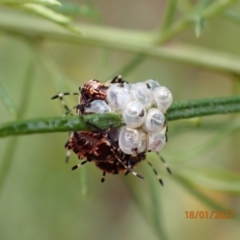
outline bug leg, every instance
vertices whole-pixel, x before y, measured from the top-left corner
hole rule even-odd
[[[163,163],[165,167],[169,174],[172,174],[172,172],[170,168],[164,159],[159,153],[160,152],[156,152],[156,153],[160,159]]]
[[[76,109],[77,112],[77,109],[79,108],[79,104],[76,105],[70,109],[69,109],[66,111],[65,114],[63,115],[63,117],[70,114],[70,115],[73,115],[71,112],[72,112],[72,110]],[[71,114],[70,113],[71,113]]]
[[[106,171],[103,171],[102,178],[101,179],[102,184],[105,180]]]
[[[72,92],[74,93],[68,92],[62,92],[64,93],[59,93],[53,96],[51,99],[55,99],[59,98],[59,99],[61,103],[65,109],[66,111],[65,115],[69,114],[71,111],[71,110],[67,105],[64,100],[63,96],[70,95],[79,95],[79,93]]]
[[[132,168],[127,166],[116,154],[114,151],[113,154],[118,161],[122,164],[127,171],[132,172],[130,173],[137,177],[143,179],[145,178],[140,174],[136,173],[138,172],[133,171],[133,169]]]
[[[165,134],[166,142],[168,142],[168,137],[167,133],[168,131],[168,127],[166,119],[165,118],[164,126],[166,129]]]
[[[110,128],[106,130],[103,130],[101,129],[95,125],[88,121],[86,121],[86,125],[87,124],[92,127],[96,130],[103,135],[107,135],[107,136],[110,141],[112,146],[114,146],[115,150],[117,149],[117,145],[115,141],[114,140],[114,139],[111,133],[110,132],[111,128],[112,130],[112,126],[110,126]]]
[[[75,92],[62,92],[64,93],[59,93],[55,95],[52,97],[50,98],[53,99],[54,99],[62,97],[68,95],[79,95],[79,93]]]
[[[130,168],[132,167],[132,162],[130,158],[128,159],[127,160],[127,167]],[[130,172],[131,171],[127,170],[124,175],[127,176]],[[124,154],[123,159],[125,155],[126,154]]]
[[[68,163],[69,161],[70,156],[71,152],[72,151],[68,150],[66,152],[65,162]]]
[[[69,141],[68,140],[65,144],[65,148],[67,149],[65,158],[65,162],[68,163],[70,156],[71,152],[70,149],[71,149],[69,145]]]
[[[82,162],[81,163],[76,165],[72,167],[72,170],[74,170],[80,167],[89,161],[84,161]]]
[[[152,169],[157,178],[159,182],[162,186],[164,185],[163,182],[162,178],[160,176],[157,171],[153,166],[151,163],[152,162],[149,162],[146,158],[146,160],[148,164]]]

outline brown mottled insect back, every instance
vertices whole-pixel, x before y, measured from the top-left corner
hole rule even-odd
[[[72,149],[74,153],[78,156],[79,159],[85,159],[88,161],[108,161],[112,156],[111,145],[107,138],[98,132],[96,131],[80,131],[76,132],[72,132],[70,135],[69,139],[65,145],[67,149]]]
[[[79,104],[77,110],[77,111],[79,115],[83,115],[84,113],[85,108],[90,106],[90,105],[93,100],[102,100],[106,101],[107,93],[109,86],[104,85],[103,83],[97,80],[89,80],[89,81],[85,83],[82,87],[79,88],[80,93],[79,98]]]
[[[145,154],[131,155],[125,154],[118,148],[117,141],[114,141],[112,133],[114,134],[115,129],[109,131],[110,139],[104,131],[83,131],[75,132],[71,133],[69,139],[65,145],[67,150],[72,150],[77,155],[80,160],[86,160],[80,163],[82,164],[75,165],[72,169],[74,170],[87,162],[94,162],[96,166],[100,168],[103,172],[103,176],[107,173],[112,174],[126,173],[130,172],[134,175],[140,178],[144,178],[139,174],[134,172],[132,169],[137,163],[145,159]],[[101,181],[103,182],[105,178],[103,177]]]
[[[146,158],[146,152],[131,155],[123,153],[118,146],[118,142],[116,141],[113,143],[108,137],[97,131],[80,131],[71,133],[69,139],[66,143],[65,146],[67,150],[71,150],[78,156],[79,160],[84,160],[80,163],[72,167],[72,171],[76,169],[88,162],[93,162],[97,167],[103,171],[102,175],[101,182],[104,182],[105,180],[106,173],[111,174],[126,174],[131,173],[139,178],[144,179],[144,177],[138,173],[134,172],[133,170],[136,165],[142,161],[145,160],[152,169],[154,173],[157,177],[161,185],[163,185],[163,181],[156,170],[153,166]],[[167,171],[171,174],[170,167],[166,166]],[[165,160],[160,156],[159,157],[165,164]]]

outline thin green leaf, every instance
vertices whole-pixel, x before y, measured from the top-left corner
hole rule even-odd
[[[236,11],[231,10],[227,10],[224,14],[225,18],[229,20],[238,24],[240,24],[240,13]]]
[[[169,0],[167,3],[167,5],[165,13],[163,20],[162,26],[161,27],[161,31],[165,31],[168,27],[170,27],[173,21],[176,11],[177,2],[179,1],[175,0]]]
[[[183,160],[188,161],[186,160],[194,158],[198,156],[202,153],[205,153],[227,137],[231,134],[236,133],[240,128],[240,122],[238,118],[234,118],[224,124],[225,125],[220,124],[223,126],[218,126],[218,130],[216,134],[214,136],[207,140],[205,140],[203,144],[198,145],[198,146],[187,151],[185,149],[183,152],[179,152],[175,154],[175,155],[171,157],[177,161]]]
[[[80,175],[80,185],[81,183],[80,189],[81,197],[84,201],[87,198],[88,194],[88,188],[89,190],[88,182],[89,184],[87,173],[87,168],[82,167],[81,169],[80,167],[79,177]]]
[[[19,4],[32,3],[41,4],[49,6],[59,6],[62,4],[59,1],[55,0],[0,0],[0,3],[7,4]]]
[[[225,169],[221,169],[213,168],[215,169],[203,168],[185,168],[177,171],[189,181],[205,188],[213,189],[214,190],[229,193],[240,194],[240,175]]]
[[[179,183],[193,195],[200,201],[211,208],[213,210],[227,211],[231,210],[234,211],[233,207],[229,206],[224,206],[215,201],[209,197],[205,194],[198,188],[192,183],[192,179],[190,180],[186,178],[185,177],[185,176],[179,173],[174,173],[173,178]],[[234,219],[239,221],[240,219],[240,215],[236,213],[234,215]]]
[[[214,1],[210,6],[205,9],[203,13],[203,17],[206,18],[214,16],[223,12],[230,6],[236,3],[239,0],[217,0],[219,1]]]
[[[160,239],[164,239],[165,240],[169,239],[167,235],[166,230],[164,224],[163,213],[162,215],[161,204],[160,193],[159,193],[161,186],[156,180],[156,176],[154,175],[152,171],[148,171],[148,176],[149,182],[148,180],[151,197],[150,198],[152,202],[151,206],[152,206],[151,212],[152,216],[153,224],[154,228],[158,235]]]
[[[14,156],[15,151],[12,150],[16,148],[19,138],[11,138],[8,143],[6,148],[4,152],[3,160],[1,164],[0,171],[0,195],[2,190],[2,189],[7,178],[9,171],[10,171]],[[27,104],[28,106],[29,101],[27,101],[28,97],[31,92],[33,81],[32,81],[35,68],[34,69],[35,64],[33,62],[30,58],[29,63],[29,64],[26,70],[26,73],[23,87],[22,88],[22,95],[25,97],[22,97],[23,101],[22,100],[19,109],[17,116],[16,114],[17,119],[19,119],[23,117],[27,109]]]
[[[200,17],[196,17],[195,22],[195,33],[196,37],[199,37],[201,34],[203,30],[205,23],[204,19],[203,18],[199,16]]]
[[[62,14],[72,16],[80,16],[94,18],[98,16],[99,14],[99,12],[97,10],[86,5],[80,5],[72,3],[63,3],[60,7],[54,8],[51,9],[55,11],[56,11]]]
[[[167,235],[165,226],[164,217],[162,213],[161,204],[160,193],[161,195],[161,188],[160,184],[156,181],[156,177],[153,173],[150,168],[147,168],[145,172],[144,176],[147,175],[146,178],[148,179],[147,183],[148,183],[147,189],[148,189],[147,195],[147,199],[144,199],[142,195],[143,192],[142,189],[136,187],[134,180],[134,178],[124,178],[124,182],[125,182],[130,194],[134,200],[135,203],[147,224],[149,224],[154,230],[160,239],[164,239],[165,240],[169,239]],[[153,207],[149,208],[149,203]],[[142,180],[136,179],[140,182]],[[150,202],[148,203],[149,198]]]
[[[142,215],[144,220],[146,220],[146,222],[149,222],[149,210],[147,205],[144,200],[142,196],[141,197],[142,192],[140,188],[136,188],[136,186],[133,182],[133,178],[125,178],[123,179],[127,188],[129,193],[134,200],[135,203],[137,207]]]
[[[106,79],[110,79],[114,76],[118,75],[120,72],[122,76],[126,76],[128,74],[134,69],[138,66],[146,59],[146,55],[144,54],[138,54],[138,55],[133,57],[133,59],[128,62],[113,74],[110,74],[112,75],[105,78]]]
[[[185,15],[192,11],[193,7],[192,1],[191,3],[189,0],[181,0],[181,4],[178,4],[178,8],[179,12],[183,15]]]
[[[7,93],[3,87],[1,83],[0,84],[0,97],[2,101],[5,105],[9,112],[12,116],[13,119],[16,119],[17,113],[17,111],[12,101]]]
[[[54,11],[44,6],[43,6],[36,4],[29,3],[21,6],[21,8],[22,8],[27,11],[42,17],[59,24],[66,24],[70,22],[71,20],[71,19],[61,14],[57,13]]]
[[[3,190],[4,184],[8,176],[12,164],[14,157],[14,153],[16,152],[12,149],[16,149],[18,142],[19,139],[15,137],[13,137],[9,139],[6,147],[4,150],[3,157],[3,161],[1,162],[0,169],[0,197]]]
[[[43,71],[46,75],[47,78],[52,80],[54,84],[56,89],[66,89],[67,85],[71,83],[69,77],[68,79],[62,71],[61,73],[61,69],[58,69],[57,65],[51,59],[46,57],[43,53],[36,45],[32,45],[34,47],[32,50],[38,63],[38,65],[41,65]],[[88,182],[87,168],[82,167],[84,168],[80,168],[79,176],[80,178],[80,194],[83,201],[87,198],[88,194],[89,187],[88,186]],[[72,89],[74,89],[73,86]]]
[[[200,0],[196,5],[195,9],[197,12],[201,12],[202,11],[211,5],[214,1],[212,0]]]
[[[160,43],[162,43],[172,38],[178,34],[183,31],[194,23],[193,19],[193,15],[196,14],[193,10],[189,15],[185,16],[180,20],[174,24],[169,28],[164,33],[159,36],[158,41]],[[216,1],[206,8],[199,13],[203,19],[207,20],[223,12],[229,7],[234,4],[237,0],[218,0],[220,1]]]
[[[42,72],[46,75],[46,78],[51,80],[53,83],[54,87],[56,90],[57,93],[59,89],[66,89],[70,91],[73,91],[70,89],[76,89],[77,87],[71,80],[70,82],[70,78],[66,76],[65,72],[61,71],[63,70],[57,66],[56,62],[55,62],[44,52],[39,47],[39,45],[33,45],[33,49],[32,50],[35,55],[36,61],[37,59],[38,64],[41,68]]]

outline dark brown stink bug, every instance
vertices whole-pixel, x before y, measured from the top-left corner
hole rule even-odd
[[[163,182],[157,172],[146,158],[146,150],[139,153],[136,149],[132,149],[132,154],[124,153],[119,146],[119,133],[120,129],[110,127],[108,130],[103,130],[89,122],[87,122],[93,130],[91,131],[75,131],[71,133],[68,140],[65,145],[66,150],[67,149],[66,161],[67,163],[71,150],[78,156],[79,160],[82,160],[80,164],[74,166],[71,170],[74,170],[88,162],[93,162],[103,172],[101,181],[104,182],[106,173],[111,174],[123,174],[127,175],[129,173],[133,174],[133,175],[143,179],[143,176],[133,171],[133,169],[140,161],[146,160],[156,175],[160,183],[163,185]],[[81,116],[87,114],[96,113],[94,109],[95,103],[99,101],[104,102],[106,109],[110,109],[107,99],[107,92],[111,83],[119,83],[120,88],[125,82],[120,75],[113,78],[107,85],[97,80],[89,80],[80,88],[78,93],[60,93],[52,97],[52,99],[59,98],[61,102],[67,111],[66,114],[69,114],[72,110],[65,103],[63,99],[63,95],[79,95],[79,102],[75,107],[77,114]],[[170,169],[167,167],[168,172],[171,173]],[[164,160],[161,156],[160,158],[164,163]]]
[[[86,107],[90,107],[92,101],[97,100],[102,100],[108,103],[107,100],[107,91],[109,87],[110,84],[114,83],[118,83],[121,85],[125,82],[127,81],[123,80],[121,75],[118,75],[107,83],[103,83],[98,80],[90,80],[85,83],[82,87],[79,87],[79,93],[80,91],[79,100],[79,104],[77,108],[78,109],[77,111],[79,115],[81,115],[85,114],[85,111]]]
[[[118,144],[113,137],[116,129],[111,129],[108,133],[98,129],[95,131],[80,131],[71,133],[69,139],[65,145],[66,149],[71,150],[77,155],[80,160],[84,160],[80,164],[76,165],[72,168],[74,170],[88,162],[93,162],[99,168],[103,171],[103,175],[101,181],[104,182],[106,173],[111,174],[115,174],[124,173],[126,174],[130,172],[134,175],[140,178],[144,178],[139,174],[132,170],[135,165],[146,157],[145,154],[129,155],[125,154],[118,148]]]
[[[104,100],[107,104],[107,91],[111,83],[117,83],[122,84],[127,81],[122,79],[122,75],[118,75],[107,83],[105,84],[96,79],[92,79],[88,81],[81,87],[79,87],[79,92],[75,92],[73,93],[67,92],[59,93],[53,96],[51,99],[54,99],[59,98],[62,104],[66,110],[66,114],[68,114],[73,110],[68,107],[63,99],[63,96],[70,95],[79,95],[79,99],[78,104],[73,108],[76,108],[76,112],[80,115],[86,114],[85,113],[85,109],[90,106],[92,101],[97,100]]]
[[[91,126],[97,130],[91,131],[75,131],[71,133],[68,141],[66,142],[65,147],[68,150],[73,150],[74,153],[76,153],[79,159],[84,161],[77,165],[72,168],[74,170],[87,162],[94,162],[96,166],[100,168],[103,172],[102,183],[105,179],[105,173],[114,174],[123,173],[127,174],[130,172],[134,175],[140,178],[144,178],[141,175],[133,171],[132,169],[137,163],[141,161],[145,158],[145,154],[140,154],[137,156],[133,156],[125,154],[118,148],[118,142],[114,138],[114,133],[116,136],[116,129],[111,129],[108,134],[107,132],[97,128],[97,127],[93,125]],[[59,98],[64,107],[67,111],[66,114],[70,113],[72,109],[68,107],[63,99],[63,95],[79,95],[79,103],[73,108],[76,108],[78,115],[89,114],[84,111],[90,107],[92,102],[95,100],[102,100],[107,103],[106,97],[109,86],[97,80],[92,79],[86,82],[83,86],[79,88],[79,93],[67,93],[69,92],[60,93],[52,97],[52,99]],[[112,83],[117,83],[121,84],[125,82],[119,74],[109,82]],[[67,163],[71,151],[67,151],[66,161]]]

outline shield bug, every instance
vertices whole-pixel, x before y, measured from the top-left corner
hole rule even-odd
[[[91,103],[95,100],[102,100],[108,103],[107,98],[107,91],[109,87],[109,85],[113,83],[117,83],[121,85],[126,81],[122,79],[121,75],[118,75],[107,83],[105,84],[95,79],[91,79],[84,83],[82,87],[79,87],[79,92],[75,92],[71,93],[72,92],[67,92],[59,93],[53,96],[51,99],[55,99],[59,98],[62,104],[66,110],[66,114],[68,114],[73,110],[68,107],[63,99],[64,96],[69,95],[79,95],[79,100],[77,105],[73,107],[73,109],[75,108],[77,113],[82,116],[85,112],[85,109],[91,106]]]
[[[92,162],[103,171],[102,182],[105,180],[106,173],[111,174],[123,173],[126,175],[130,173],[140,178],[144,177],[132,170],[141,161],[146,160],[156,175],[160,183],[163,185],[162,180],[153,166],[146,158],[147,151],[158,151],[163,147],[167,139],[166,134],[167,130],[166,121],[163,114],[156,110],[151,110],[152,104],[160,106],[164,94],[154,90],[160,85],[153,80],[147,80],[146,83],[135,84],[129,84],[119,75],[106,84],[93,79],[86,82],[83,86],[79,88],[79,93],[60,93],[52,97],[52,99],[59,98],[67,111],[66,115],[73,110],[68,108],[63,99],[63,95],[79,95],[79,100],[77,105],[75,106],[77,114],[81,116],[86,114],[112,112],[122,113],[127,126],[120,129],[115,129],[111,127],[107,130],[100,129],[89,122],[86,122],[94,129],[91,131],[75,131],[71,133],[68,141],[66,142],[65,147],[68,151],[67,156],[67,161],[71,150],[82,160],[80,164],[73,166],[73,170],[88,162]],[[155,92],[155,103],[152,92]],[[165,162],[163,158],[159,154],[160,159]],[[172,103],[168,103],[163,106],[168,106]],[[168,172],[171,173],[171,170],[167,167]]]
[[[87,162],[93,162],[99,168],[103,171],[103,176],[101,181],[103,182],[105,178],[105,173],[112,174],[126,173],[130,172],[134,175],[140,178],[144,178],[139,174],[132,170],[135,165],[146,157],[144,154],[134,155],[128,155],[123,153],[118,147],[117,141],[115,141],[112,134],[116,129],[112,129],[108,132],[104,131],[98,129],[94,131],[83,131],[75,132],[71,133],[69,139],[65,145],[67,150],[72,150],[77,155],[80,160],[84,160],[80,164],[76,165],[72,168],[74,170]]]

